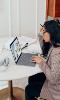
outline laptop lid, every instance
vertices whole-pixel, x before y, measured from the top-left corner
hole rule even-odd
[[[21,52],[21,47],[19,43],[17,36],[12,42],[10,45],[10,47],[14,60],[16,64],[20,56]]]

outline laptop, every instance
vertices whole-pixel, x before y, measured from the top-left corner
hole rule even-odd
[[[25,53],[23,53],[18,39],[17,36],[12,42],[10,45],[10,47],[14,60],[17,65],[31,66],[33,67],[37,64],[34,62],[32,62],[32,56],[37,56],[37,54]]]

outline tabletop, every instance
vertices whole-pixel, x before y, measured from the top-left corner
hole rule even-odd
[[[21,79],[21,78],[24,78],[36,74],[36,73],[42,72],[37,63],[35,67],[31,67],[31,66],[29,67],[29,66],[16,65],[15,63],[11,52],[10,49],[8,49],[8,47],[3,49],[3,51],[0,51],[0,60],[5,58],[5,57],[8,57],[10,59],[10,62],[8,66],[0,66],[0,79],[2,81],[2,80],[14,80],[14,79]],[[8,40],[9,40],[9,38],[2,38],[2,39],[0,39],[0,43],[1,45],[0,46],[4,45],[5,41],[7,43]],[[34,44],[33,45],[30,45],[30,47],[26,48],[26,50],[25,50],[26,52],[32,52],[33,51],[31,47],[33,47],[34,48],[33,46],[34,46]],[[38,43],[35,43],[35,48],[37,48],[37,53],[38,51],[41,52],[41,49],[39,50],[39,44]],[[11,41],[13,40],[13,38],[10,38]],[[29,48],[30,48],[30,51],[29,51]],[[28,42],[27,40],[26,42]],[[36,52],[36,50],[34,52]],[[37,47],[38,47],[38,48]],[[24,51],[23,51],[24,52]]]

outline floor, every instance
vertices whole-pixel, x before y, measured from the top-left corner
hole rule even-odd
[[[14,80],[13,82],[13,86],[16,87],[16,86],[21,88],[25,89],[25,88],[28,83],[28,78],[27,77],[19,80],[18,78],[18,80]]]
[[[25,89],[25,88],[28,83],[28,78],[26,76],[26,78],[15,80],[13,80],[13,87],[19,87]],[[4,88],[8,87],[8,82],[6,81],[0,81],[0,90]]]

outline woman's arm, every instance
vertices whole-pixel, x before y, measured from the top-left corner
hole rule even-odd
[[[51,61],[51,66],[47,66],[49,65],[43,60],[41,61],[39,65],[42,70],[45,74],[47,78],[48,79],[52,82],[54,83],[57,82],[58,78],[60,74],[60,60],[59,62],[60,58],[60,54],[56,54],[51,56],[51,60],[50,63]]]
[[[52,83],[59,82],[57,81],[60,76],[60,54],[54,54],[56,55],[51,55],[51,59],[49,60],[51,64],[50,66],[47,64],[45,60],[42,59],[44,58],[36,56],[32,57],[32,61],[35,62],[36,62],[40,65],[39,66],[46,76],[48,80],[50,80]]]

